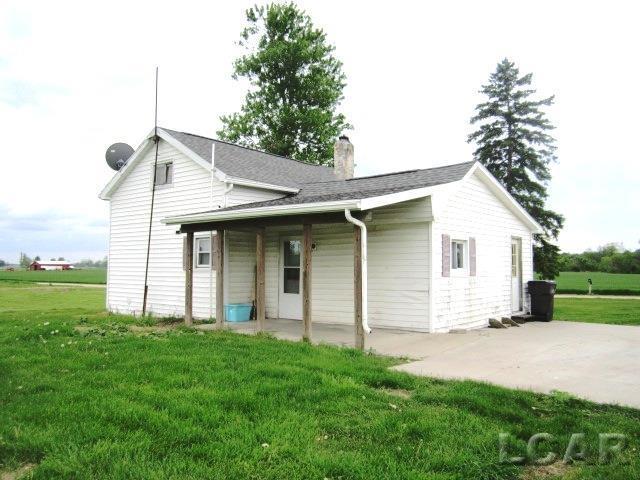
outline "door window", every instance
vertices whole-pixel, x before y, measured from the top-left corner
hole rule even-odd
[[[518,244],[514,242],[511,245],[512,270],[511,273],[513,278],[518,276],[518,267],[519,263],[518,254]]]
[[[301,242],[297,240],[285,240],[283,246],[283,293],[299,294],[300,290],[300,262]]]

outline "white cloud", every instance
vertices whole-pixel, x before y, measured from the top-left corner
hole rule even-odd
[[[506,56],[518,63],[522,72],[532,72],[540,95],[556,94],[557,104],[548,111],[557,131],[559,163],[553,170],[551,205],[567,216],[567,225],[560,239],[563,249],[576,250],[615,240],[636,248],[640,215],[636,112],[640,106],[640,71],[636,51],[640,36],[636,27],[637,7],[633,2],[418,2],[370,3],[321,1],[300,2],[336,46],[348,77],[343,110],[356,128],[350,135],[355,146],[358,174],[425,167],[469,159],[473,148],[464,141],[471,130],[468,121],[479,98],[477,92],[499,60]],[[94,252],[97,258],[106,250],[106,241],[95,242],[94,230],[84,239],[83,229],[95,221],[106,222],[109,208],[96,196],[112,173],[104,164],[104,149],[117,140],[137,145],[153,123],[153,68],[160,66],[160,125],[214,136],[220,115],[237,110],[244,95],[244,85],[230,78],[232,60],[240,53],[235,44],[244,20],[244,9],[254,2],[81,2],[4,1],[0,6],[0,125],[4,171],[0,180],[0,204],[16,218],[53,212],[76,223],[78,237],[59,247]],[[21,248],[33,254],[48,248],[43,237],[26,230],[11,232],[16,239],[3,244],[0,256]]]

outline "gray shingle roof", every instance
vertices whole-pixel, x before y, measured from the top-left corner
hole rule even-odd
[[[280,186],[294,188],[299,188],[308,183],[330,181],[336,180],[333,169],[329,167],[314,165],[271,154],[209,138],[163,128],[162,129],[206,161],[211,162],[212,146],[215,142],[215,167],[227,175]]]
[[[273,206],[279,206],[356,199],[361,199],[454,182],[462,179],[475,162],[471,161],[463,163],[427,169],[415,170],[365,177],[354,178],[349,180],[338,180],[305,184],[298,193],[272,200],[243,204],[216,210],[216,213],[226,211],[241,210]]]

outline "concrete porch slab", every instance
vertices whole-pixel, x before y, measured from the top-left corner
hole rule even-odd
[[[519,328],[474,330],[461,334],[433,334],[381,329],[375,329],[365,340],[366,347],[380,354],[412,359],[394,369],[418,375],[448,379],[466,379],[487,382],[507,387],[547,393],[557,390],[596,402],[617,404],[640,408],[640,327],[555,321],[551,322],[529,322]],[[354,343],[354,327],[350,325],[332,325],[314,323],[312,333],[313,343],[326,343],[352,347]],[[266,330],[277,338],[289,340],[301,340],[302,322],[293,320],[266,319]],[[255,334],[255,322],[228,323],[228,329],[248,334]],[[214,325],[203,325],[196,327],[203,330],[214,329]]]

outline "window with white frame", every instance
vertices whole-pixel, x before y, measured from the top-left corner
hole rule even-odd
[[[210,267],[211,263],[211,237],[200,237],[195,239],[196,265],[196,267]]]
[[[164,162],[156,165],[155,178],[155,185],[158,186],[164,185],[168,185],[172,184],[173,178],[173,162]]]
[[[451,269],[455,270],[466,269],[466,254],[467,242],[464,240],[451,240]]]

